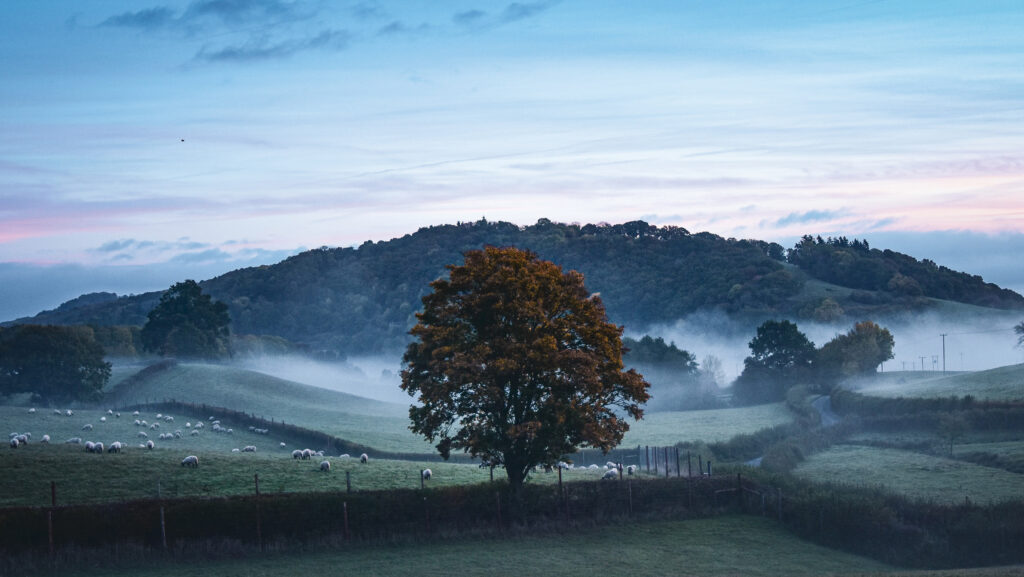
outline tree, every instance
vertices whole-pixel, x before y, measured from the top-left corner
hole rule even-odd
[[[782,400],[789,386],[806,378],[815,350],[813,343],[802,333],[794,323],[786,320],[778,321],[770,320],[761,324],[757,329],[756,335],[748,344],[752,354],[744,360],[744,369],[734,384],[734,394],[739,402],[752,404]]]
[[[629,427],[625,418],[641,419],[650,386],[636,370],[623,370],[621,328],[609,322],[599,295],[590,295],[579,272],[563,273],[559,266],[539,259],[534,253],[513,248],[488,248],[466,252],[463,266],[448,265],[449,278],[431,282],[432,293],[422,297],[424,308],[410,332],[415,338],[404,354],[401,388],[420,403],[410,408],[411,430],[431,441],[446,460],[453,450],[461,450],[492,465],[504,465],[512,492],[516,494],[530,471],[537,465],[551,465],[583,445],[607,451],[618,444]]]
[[[816,352],[815,373],[826,383],[834,384],[844,378],[861,375],[873,374],[882,362],[893,358],[894,339],[889,331],[870,321],[865,321],[856,324],[848,333],[837,336]]]
[[[229,326],[230,320],[225,303],[213,301],[209,295],[203,294],[198,284],[191,279],[175,284],[162,294],[158,304],[148,315],[148,319],[141,333],[142,344],[146,350],[167,356],[210,358],[223,357],[229,355]]]
[[[75,400],[94,400],[110,378],[111,364],[104,361],[104,351],[93,335],[92,329],[80,326],[66,327],[62,326],[19,325],[8,329],[0,329],[0,391],[6,394],[31,393],[34,401],[47,404]]]
[[[1024,320],[1013,328],[1015,332],[1018,336],[1017,346],[1024,346]]]

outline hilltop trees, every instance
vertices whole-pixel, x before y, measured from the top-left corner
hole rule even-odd
[[[827,385],[835,384],[841,379],[854,376],[874,373],[879,365],[886,360],[893,358],[894,339],[889,331],[870,321],[865,321],[856,324],[848,333],[837,336],[826,344],[817,352],[815,360],[815,372],[820,381]]]
[[[634,370],[623,370],[621,328],[607,321],[601,298],[585,289],[582,275],[538,258],[534,253],[513,248],[488,248],[466,252],[463,266],[448,265],[449,277],[431,282],[433,292],[422,298],[424,307],[410,333],[415,337],[403,356],[402,388],[419,402],[410,408],[411,430],[435,443],[442,457],[448,458],[453,450],[461,450],[492,465],[504,465],[512,491],[517,493],[528,473],[537,465],[551,465],[583,445],[607,451],[618,444],[629,427],[624,417],[641,418],[649,384]]]
[[[158,304],[148,315],[148,319],[141,332],[142,344],[146,350],[167,356],[210,358],[223,357],[229,355],[229,321],[228,308],[224,303],[212,301],[211,296],[204,294],[195,280],[187,280],[171,286],[161,297]]]
[[[65,327],[59,326],[20,325],[6,329],[0,328],[0,394],[31,393],[35,401],[48,404],[76,400],[91,400],[96,398],[109,379],[111,372],[111,364],[104,361],[104,351],[93,335],[92,329],[80,326]]]

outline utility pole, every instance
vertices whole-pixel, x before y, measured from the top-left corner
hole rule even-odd
[[[946,372],[945,351],[945,341],[946,333],[941,333],[942,341],[942,368],[944,374]]]
[[[920,356],[919,358],[921,362],[921,370],[924,371],[925,369],[925,356]]]

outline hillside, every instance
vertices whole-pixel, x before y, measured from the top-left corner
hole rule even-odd
[[[846,324],[867,316],[898,315],[933,307],[937,298],[1000,309],[1024,309],[1024,297],[984,282],[980,277],[959,273],[897,253],[867,248],[867,243],[805,240],[789,253],[779,245],[756,240],[726,239],[707,232],[695,233],[676,227],[656,227],[640,221],[616,225],[565,225],[543,220],[525,228],[508,223],[483,221],[431,227],[385,242],[367,242],[357,248],[320,248],[299,254],[274,265],[240,269],[201,283],[205,292],[228,304],[234,334],[276,335],[315,351],[352,352],[394,351],[402,348],[431,281],[446,274],[445,265],[461,263],[464,251],[490,245],[529,248],[543,258],[584,273],[588,289],[600,293],[612,321],[635,329],[680,318],[700,310],[714,310],[753,321],[780,316]],[[159,292],[118,298],[108,292],[79,298],[20,322],[60,324],[141,325],[159,297]],[[858,270],[871,272],[871,283],[863,281]],[[822,282],[842,289],[825,291]]]
[[[945,373],[934,371],[893,372],[874,375],[871,378],[849,384],[850,388],[867,395],[887,397],[920,397],[929,398],[971,395],[979,400],[1024,400],[1024,363],[975,372],[951,372]]]

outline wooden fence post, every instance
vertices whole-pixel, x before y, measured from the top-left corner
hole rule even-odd
[[[256,521],[257,537],[261,552],[265,550],[262,534],[261,519],[261,514],[260,495],[258,474],[254,474],[255,493],[256,503],[256,509],[257,517]]]
[[[687,454],[688,468],[688,477],[692,477],[692,461],[691,457],[692,457],[690,450]]]
[[[670,473],[669,468],[669,449],[666,445],[664,452],[664,458],[666,473],[666,478],[668,478]]]
[[[675,447],[676,466],[677,468],[677,478],[681,476],[680,456],[678,447]]]
[[[165,510],[162,502],[161,487],[159,479],[157,485],[158,493],[159,511],[160,517],[161,539],[162,548],[165,552],[167,548],[165,517]]]
[[[646,470],[649,474],[650,470],[650,457],[649,446],[645,446],[645,456]]]

